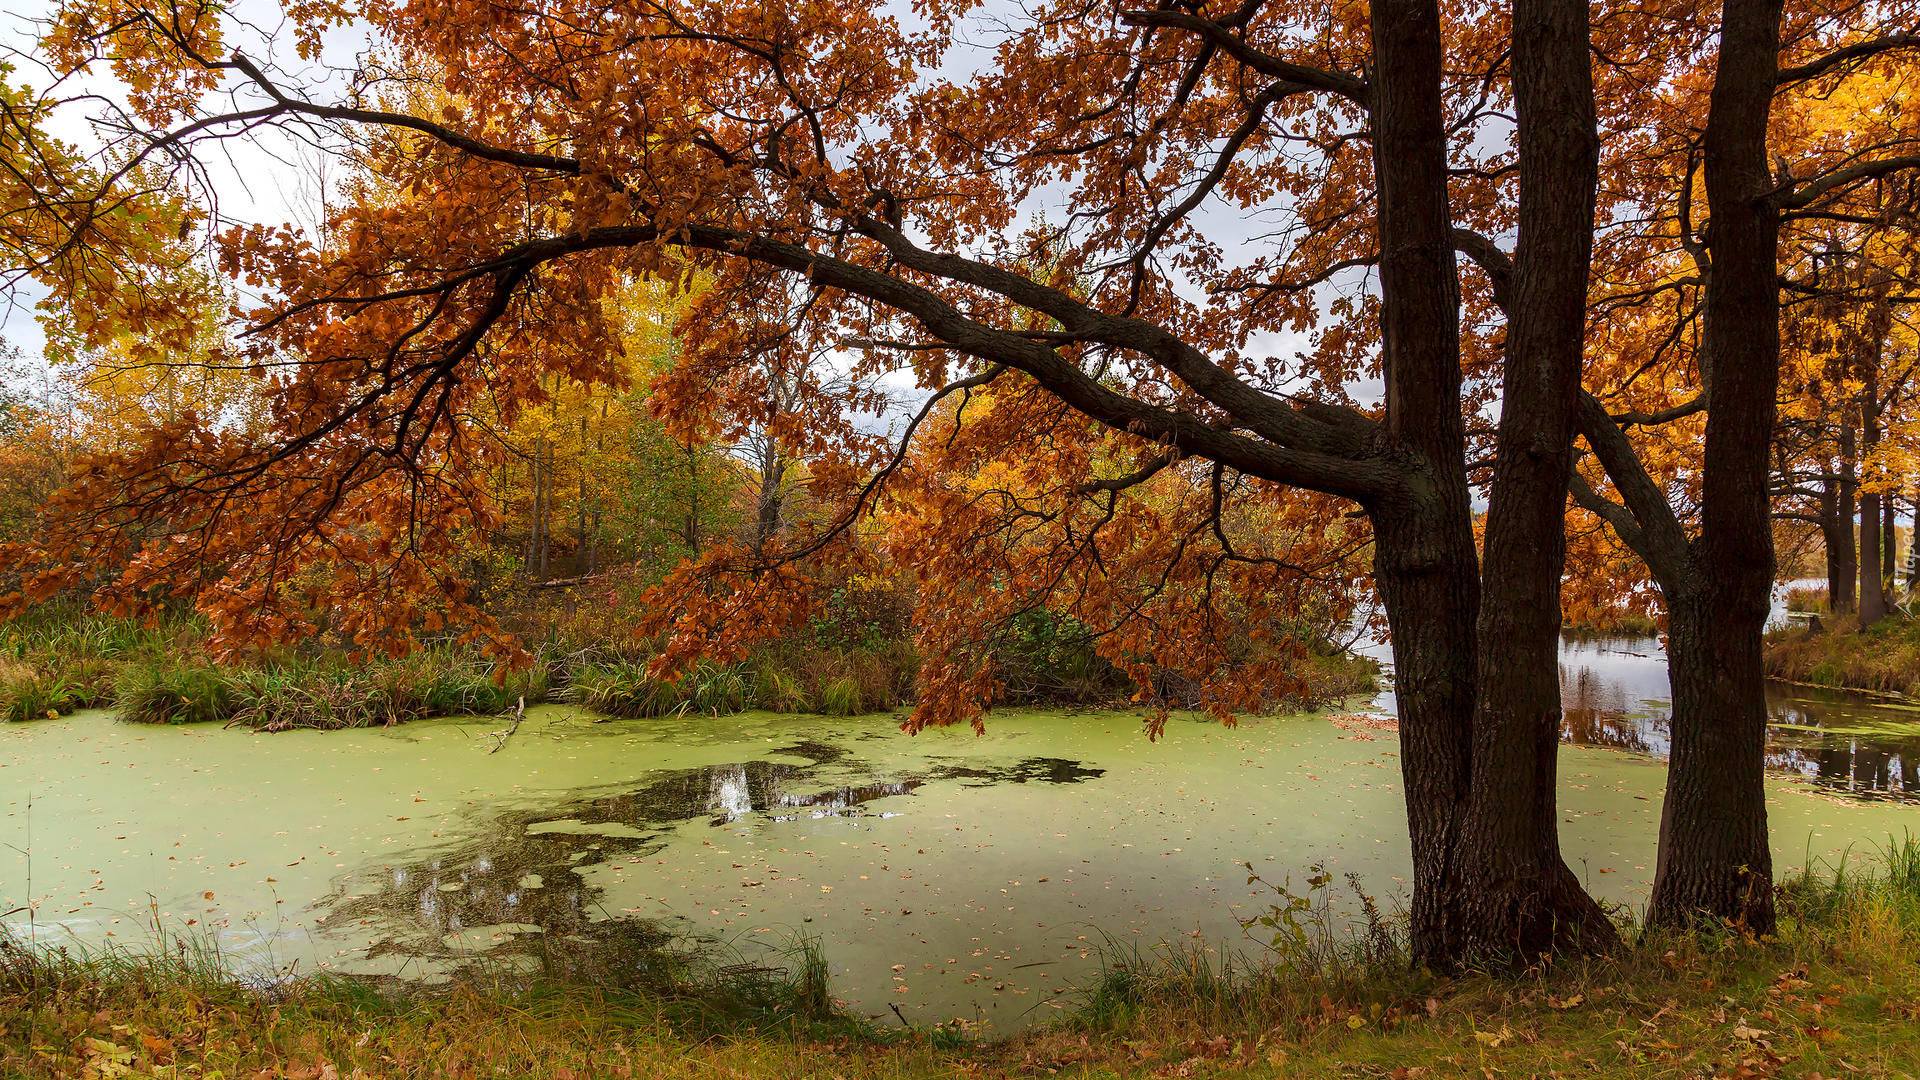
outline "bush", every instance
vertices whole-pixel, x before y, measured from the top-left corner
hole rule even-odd
[[[76,657],[49,665],[51,670],[20,660],[0,661],[0,720],[21,721],[54,717],[81,709],[94,708],[112,701],[113,668],[108,662],[96,658]]]
[[[737,666],[722,666],[701,661],[689,676],[682,680],[683,684],[692,683],[687,702],[694,711],[709,715],[724,715],[743,711],[748,707],[749,685],[743,669]]]
[[[811,702],[799,680],[791,671],[767,663],[759,667],[755,675],[754,698],[757,707],[768,711],[784,713],[807,712],[811,707]]]
[[[588,664],[571,672],[567,685],[559,694],[561,699],[604,715],[631,718],[652,718],[680,711],[686,703],[678,685],[648,677],[644,665],[631,663]]]
[[[1129,697],[1134,688],[1122,671],[1096,653],[1090,629],[1077,620],[1042,611],[1028,611],[1014,618],[999,635],[994,653],[996,674],[1004,687],[1003,699],[1013,702],[1036,701],[1082,704],[1113,701]]]
[[[822,688],[817,709],[821,713],[833,716],[852,716],[868,712],[861,690],[860,684],[854,677],[844,676],[832,681]]]
[[[1829,590],[1825,587],[1813,588],[1795,587],[1789,589],[1786,594],[1786,609],[1790,612],[1808,612],[1825,614],[1828,610],[1829,600]]]
[[[223,722],[232,719],[239,704],[233,675],[206,665],[179,667],[160,664],[143,664],[127,668],[116,682],[115,695],[123,719],[135,722],[172,724],[206,722]]]
[[[496,681],[494,666],[478,656],[442,649],[424,650],[373,668],[373,674],[388,704],[392,722],[434,716],[495,715],[513,707],[520,699],[532,703],[547,699],[551,677],[547,668],[539,664]]]

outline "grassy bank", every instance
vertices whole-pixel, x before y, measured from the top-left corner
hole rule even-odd
[[[1559,963],[1514,976],[1471,975],[1445,980],[1410,971],[1397,944],[1380,938],[1309,943],[1255,970],[1234,970],[1203,950],[1137,955],[1116,963],[1063,1022],[1000,1042],[957,1026],[912,1029],[851,1020],[831,1007],[816,956],[782,969],[757,969],[743,988],[726,967],[679,974],[638,990],[561,986],[509,990],[476,986],[396,998],[345,980],[306,979],[263,992],[218,979],[193,952],[90,959],[7,952],[0,981],[0,1075],[11,1077],[210,1076],[336,1080],[425,1077],[582,1077],[873,1078],[1061,1076],[1450,1077],[1914,1077],[1920,1064],[1920,849],[1910,842],[1889,849],[1889,873],[1878,878],[1801,879],[1781,890],[1785,921],[1778,939],[1757,941],[1730,933],[1700,937],[1643,937],[1613,958]]]
[[[385,725],[433,716],[496,715],[520,703],[569,702],[609,716],[650,717],[683,713],[722,715],[751,709],[844,716],[889,710],[913,702],[920,658],[904,640],[830,633],[771,644],[739,664],[701,663],[672,681],[649,678],[650,644],[550,637],[534,646],[534,663],[524,670],[504,670],[474,651],[442,644],[399,658],[359,662],[325,644],[267,653],[243,664],[215,665],[207,660],[205,628],[190,619],[149,627],[101,616],[53,613],[7,628],[0,649],[0,719],[23,721],[55,717],[83,708],[112,707],[126,720],[150,723],[229,723],[258,730],[335,729]],[[1002,705],[1131,704],[1132,686],[1118,670],[1072,639],[1032,635],[1013,641],[1002,660],[1008,674]],[[1273,704],[1276,710],[1320,707],[1375,688],[1377,668],[1370,661],[1323,648],[1300,660],[1301,692]]]
[[[1630,613],[1613,616],[1602,620],[1591,620],[1563,623],[1562,633],[1564,637],[1576,640],[1585,640],[1630,637],[1651,637],[1663,634],[1665,629],[1660,621],[1648,616]]]
[[[1765,641],[1764,661],[1768,677],[1807,685],[1905,695],[1920,695],[1920,623],[1894,614],[1860,633],[1850,621],[1836,616],[1817,633],[1803,627],[1770,632]]]

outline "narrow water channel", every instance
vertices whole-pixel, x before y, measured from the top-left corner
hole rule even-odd
[[[207,727],[138,728],[99,712],[0,728],[0,908],[10,933],[93,948],[188,934],[218,945],[232,970],[256,977],[318,969],[438,981],[475,965],[619,983],[664,938],[704,939],[749,964],[782,965],[796,940],[816,940],[832,966],[834,991],[865,1012],[926,1023],[958,1016],[1010,1031],[1053,1014],[1097,971],[1099,950],[1206,947],[1258,952],[1238,923],[1276,901],[1240,864],[1299,890],[1316,862],[1333,872],[1335,913],[1355,910],[1348,878],[1389,907],[1404,899],[1408,854],[1395,735],[1326,716],[1253,718],[1234,728],[1188,719],[1151,744],[1131,712],[996,713],[984,738],[962,729],[903,735],[890,715],[850,719],[765,715],[600,722],[569,709],[539,708],[497,754],[494,721],[442,720],[380,730],[259,736]],[[1596,894],[1627,904],[1644,903],[1662,794],[1666,681],[1657,642],[1569,642],[1561,667],[1568,706],[1561,789],[1563,847]],[[1920,713],[1843,701],[1781,696],[1775,703],[1770,800],[1778,866],[1870,857],[1874,844],[1920,825],[1913,774]]]

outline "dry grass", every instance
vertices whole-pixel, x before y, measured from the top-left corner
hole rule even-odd
[[[1807,612],[1824,614],[1828,611],[1829,599],[1829,591],[1828,587],[1808,588],[1796,587],[1788,589],[1785,599],[1786,609],[1791,612]]]
[[[1773,632],[1767,636],[1764,660],[1768,677],[1808,685],[1906,695],[1920,694],[1920,624],[1893,614],[1862,633],[1850,619],[1835,618],[1816,634],[1803,627]]]

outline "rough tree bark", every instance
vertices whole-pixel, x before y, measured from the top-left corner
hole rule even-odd
[[[1898,589],[1897,573],[1898,545],[1896,513],[1898,498],[1898,489],[1894,488],[1882,496],[1882,524],[1881,528],[1882,546],[1882,571],[1883,589],[1890,595]]]
[[[1391,628],[1414,876],[1411,940],[1416,962],[1447,968],[1460,954],[1450,929],[1449,909],[1456,900],[1447,872],[1469,777],[1479,583],[1465,466],[1465,437],[1460,408],[1459,289],[1447,192],[1447,144],[1441,100],[1442,52],[1438,6],[1431,0],[1376,0],[1369,15],[1374,65],[1369,105],[1376,178],[1383,367],[1386,385],[1385,438],[1402,459],[1410,479],[1396,496],[1367,505],[1375,536],[1375,578]]]
[[[1734,921],[1759,934],[1773,930],[1774,919],[1764,786],[1765,702],[1760,640],[1768,613],[1774,558],[1770,525],[1769,466],[1779,376],[1778,219],[1766,140],[1777,75],[1782,0],[1725,0],[1720,47],[1702,147],[1713,267],[1705,285],[1701,353],[1712,397],[1704,438],[1701,521],[1684,584],[1668,593],[1673,746],[1649,918],[1653,924],[1682,925],[1704,917]]]
[[[1672,748],[1649,921],[1658,926],[1725,920],[1764,934],[1775,926],[1764,786],[1765,711],[1761,637],[1769,610],[1773,565],[1769,481],[1779,373],[1778,214],[1765,144],[1779,49],[1780,0],[1724,0],[1719,56],[1703,146],[1711,260],[1703,294],[1700,365],[1711,395],[1706,422],[1699,532],[1690,541],[1663,489],[1650,477],[1624,433],[1594,396],[1584,395],[1579,426],[1622,498],[1614,504],[1576,483],[1575,498],[1608,520],[1622,540],[1645,558],[1668,604]]]
[[[1451,876],[1457,890],[1458,940],[1465,953],[1528,959],[1565,948],[1605,947],[1617,939],[1613,925],[1561,858],[1557,832],[1556,787],[1561,705],[1558,675],[1559,593],[1565,553],[1565,501],[1572,465],[1571,445],[1580,390],[1599,145],[1596,125],[1585,0],[1513,0],[1513,78],[1520,162],[1518,240],[1509,292],[1502,404],[1486,530],[1470,789]]]

